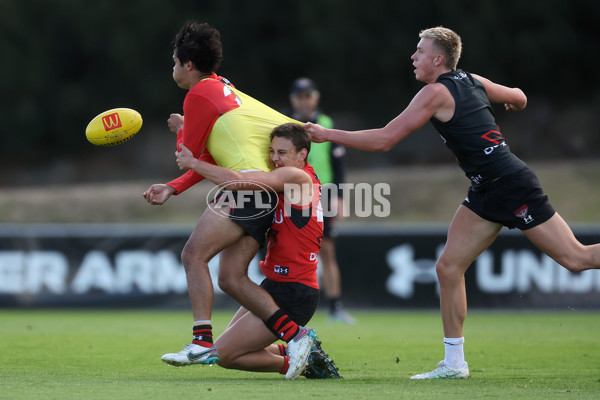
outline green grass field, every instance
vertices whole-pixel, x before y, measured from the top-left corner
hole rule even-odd
[[[227,370],[214,366],[169,367],[159,360],[163,353],[177,351],[190,339],[191,317],[189,312],[144,310],[106,311],[0,310],[0,399],[182,399],[191,398],[214,399],[288,399],[292,398],[361,399],[596,399],[600,398],[600,316],[598,312],[570,311],[559,312],[537,311],[518,312],[472,311],[467,318],[465,352],[473,376],[467,380],[445,381],[412,381],[407,379],[413,374],[431,370],[443,356],[441,324],[438,311],[364,311],[354,313],[360,323],[355,327],[327,324],[325,313],[319,312],[309,325],[316,328],[324,348],[335,360],[344,378],[339,380],[308,380],[302,377],[294,381],[286,381],[281,375]],[[212,316],[216,335],[225,327],[234,311],[218,311]]]

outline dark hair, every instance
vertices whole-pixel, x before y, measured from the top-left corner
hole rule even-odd
[[[222,61],[222,48],[219,31],[206,23],[188,22],[180,29],[173,42],[174,54],[179,59],[181,64],[191,61],[200,72],[207,73],[213,73],[217,71]]]
[[[285,123],[274,128],[270,136],[270,140],[272,141],[274,137],[281,137],[286,138],[290,140],[294,146],[297,152],[299,152],[303,149],[307,149],[307,156],[310,151],[311,145],[311,137],[309,133],[302,124],[295,123]]]

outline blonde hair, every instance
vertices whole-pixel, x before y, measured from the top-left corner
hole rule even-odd
[[[438,27],[430,28],[423,30],[419,33],[419,38],[425,38],[432,39],[444,57],[445,62],[445,66],[453,70],[457,69],[457,65],[461,55],[462,49],[462,44],[460,36],[450,29],[439,26]]]

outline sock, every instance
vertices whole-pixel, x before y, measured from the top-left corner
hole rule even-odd
[[[286,346],[282,344],[278,344],[278,348],[281,356],[286,356],[287,352],[287,346]]]
[[[193,338],[192,343],[208,348],[212,347],[213,343],[212,326],[209,324],[204,324],[200,325],[193,325]]]
[[[286,314],[279,308],[267,321],[264,322],[268,329],[272,332],[280,339],[288,342],[294,337],[295,337],[299,330],[299,326]]]
[[[459,338],[444,338],[445,351],[445,355],[444,364],[450,367],[455,369],[459,369],[463,367],[465,363],[463,345],[464,341],[464,337]]]
[[[285,375],[287,372],[289,368],[289,358],[288,356],[284,356],[284,363],[282,369],[281,368],[280,374]]]
[[[334,297],[336,298],[328,298],[329,305],[329,309],[331,314],[335,313],[336,311],[342,308],[342,304],[340,298],[338,297]]]

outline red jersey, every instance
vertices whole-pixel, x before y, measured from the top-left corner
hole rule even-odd
[[[237,98],[233,93],[228,96],[223,96],[223,89],[229,82],[213,73],[210,77],[199,82],[190,89],[185,98],[183,106],[184,126],[177,134],[177,149],[182,142],[191,150],[195,157],[212,164],[216,164],[212,157],[204,147],[210,133],[217,119],[223,114],[240,106]],[[176,189],[176,193],[180,193],[202,180],[204,177],[189,169],[185,174],[167,184]]]
[[[307,163],[303,170],[311,176],[313,183],[313,199],[312,204],[305,206],[295,206],[287,202],[283,193],[278,194],[279,200],[275,212],[272,226],[268,235],[267,255],[265,261],[260,263],[261,270],[268,279],[281,282],[298,282],[317,289],[319,288],[317,276],[318,255],[323,237],[323,217],[320,199],[321,185],[312,166]]]
[[[269,152],[270,134],[275,127],[288,122],[298,122],[276,111],[233,87],[227,80],[213,73],[211,76],[200,81],[190,89],[184,100],[184,127],[177,133],[177,144],[182,143],[191,150],[195,157],[207,162],[237,171],[244,170],[253,170],[270,171]],[[191,170],[169,183],[179,194],[200,181],[204,177]]]

